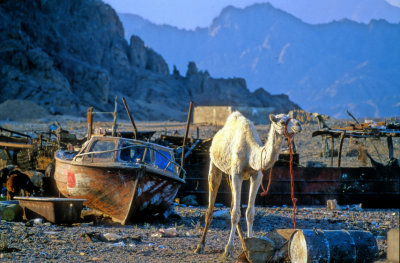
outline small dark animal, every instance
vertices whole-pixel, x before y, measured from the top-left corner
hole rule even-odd
[[[9,168],[6,167],[0,170],[0,189],[4,185],[6,184],[9,173],[11,172]]]
[[[6,184],[8,176],[11,170],[11,169],[8,168],[7,167],[0,169],[0,195],[3,195],[4,192],[6,192]]]
[[[15,197],[13,196],[19,195],[22,190],[22,195],[27,196],[28,196],[33,193],[36,187],[33,184],[28,176],[18,170],[14,170],[16,171],[11,172],[6,184],[7,190],[7,200],[11,200]]]

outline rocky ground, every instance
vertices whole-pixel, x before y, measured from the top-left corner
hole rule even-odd
[[[241,252],[239,238],[235,239],[235,254],[233,259],[220,259],[228,238],[230,223],[229,218],[221,219],[214,219],[208,233],[205,251],[203,254],[194,254],[193,250],[199,240],[204,222],[205,207],[189,207],[175,206],[174,208],[181,218],[160,219],[123,226],[110,222],[106,219],[84,222],[70,226],[56,225],[44,222],[12,222],[0,221],[0,262],[7,262],[86,262],[90,261],[107,262],[235,262]],[[355,206],[346,207],[346,204],[341,204],[346,209],[330,210],[324,207],[299,207],[296,214],[297,228],[308,229],[318,228],[328,230],[337,230],[342,229],[371,231],[378,242],[380,260],[385,259],[387,250],[386,237],[389,228],[399,228],[399,209],[359,209]],[[293,228],[292,219],[292,209],[288,207],[257,207],[254,230],[256,236],[265,236],[271,230],[283,228]],[[321,138],[311,138],[311,132],[316,129],[316,124],[304,125],[304,131],[295,137],[297,150],[300,154],[300,165],[305,166],[309,160],[329,164],[331,159],[320,158]],[[183,134],[185,124],[175,122],[159,123],[137,122],[138,130],[157,130],[157,133]],[[9,122],[1,122],[0,126],[26,132],[45,130],[53,120],[43,119],[29,123]],[[58,119],[64,129],[72,131],[80,136],[85,135],[86,121],[82,119],[64,117]],[[362,141],[369,152],[384,164],[386,160],[387,152],[385,140],[372,142]],[[343,166],[363,166],[354,153],[342,159]],[[211,137],[219,127],[199,126],[200,137]],[[157,230],[161,229],[176,228],[177,237],[160,237]],[[343,154],[350,153],[360,145],[345,140]],[[399,140],[394,140],[395,157],[400,159]],[[268,126],[256,126],[260,134],[263,138],[268,130]],[[123,129],[130,129],[129,123],[124,122],[119,125]],[[110,242],[98,236],[114,237],[114,241]],[[196,137],[196,128],[192,126],[191,133]],[[245,219],[241,218],[241,224],[245,229]],[[227,210],[227,207],[218,207],[217,210]],[[372,144],[377,148],[377,154]],[[365,165],[370,166],[369,161]]]
[[[0,262],[31,262],[35,261],[46,262],[86,262],[90,261],[105,262],[235,262],[241,251],[239,239],[235,239],[235,256],[231,259],[224,259],[220,258],[226,244],[229,233],[230,219],[214,219],[208,233],[204,254],[194,254],[193,250],[200,238],[201,229],[204,224],[205,207],[175,207],[181,218],[137,223],[125,226],[109,223],[103,221],[98,224],[92,222],[66,226],[54,225],[49,223],[31,224],[24,222],[9,222],[1,221],[0,228],[3,251],[0,251]],[[380,258],[385,258],[387,249],[386,234],[389,229],[399,227],[399,209],[388,210],[372,209],[358,211],[354,210],[329,210],[323,207],[301,207],[297,209],[296,220],[298,228],[303,229],[318,228],[328,230],[337,230],[342,229],[371,231],[376,239],[379,249]],[[283,207],[264,208],[257,207],[254,228],[255,236],[264,236],[273,229],[293,228],[292,221],[292,209]],[[160,228],[177,228],[177,237],[160,237],[157,233]],[[112,242],[91,240],[86,237],[95,233],[118,238]],[[245,219],[241,218],[241,223],[245,227]],[[223,210],[228,208],[217,208]]]

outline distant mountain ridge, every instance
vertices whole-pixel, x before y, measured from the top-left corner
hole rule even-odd
[[[42,0],[22,1],[6,0],[0,2],[0,106],[9,108],[16,104],[14,111],[19,111],[23,101],[27,100],[39,105],[42,113],[46,111],[53,115],[62,114],[84,116],[88,107],[93,106],[96,111],[114,111],[114,97],[125,98],[136,120],[186,120],[188,106],[191,100],[197,105],[207,105],[211,104],[256,107],[273,107],[276,112],[286,112],[300,107],[288,99],[288,95],[272,95],[263,89],[250,93],[243,78],[214,78],[206,71],[198,70],[195,63],[186,61],[187,68],[186,75],[182,76],[176,69],[171,75],[166,61],[146,43],[136,35],[131,36],[127,42],[124,38],[124,30],[115,10],[100,0],[74,0],[52,1]],[[127,116],[124,109],[119,102],[120,116]],[[2,115],[0,119],[6,117],[11,119],[14,117]]]
[[[356,22],[367,23],[374,19],[377,20],[384,19],[390,23],[400,23],[400,2],[396,0],[333,0],[268,0],[272,5],[293,15],[301,19],[303,22],[313,24],[329,23],[333,21],[338,21],[346,18]]]
[[[349,20],[343,20],[325,24],[315,25],[306,24],[299,19],[268,4],[256,4],[243,9],[227,6],[208,28],[199,28],[193,31],[181,30],[167,25],[159,26],[134,15],[118,14],[125,29],[125,36],[129,36],[133,31],[164,57],[169,65],[176,65],[180,71],[185,65],[185,61],[193,60],[200,69],[207,69],[211,75],[221,77],[244,77],[250,90],[262,87],[273,93],[284,93],[289,95],[291,99],[308,111],[316,111],[336,117],[348,117],[344,111],[348,109],[357,117],[378,117],[400,115],[400,24],[391,24],[383,20],[373,20],[368,24],[357,23]]]

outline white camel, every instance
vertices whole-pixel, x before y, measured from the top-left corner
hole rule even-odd
[[[229,239],[225,249],[224,255],[230,258],[233,254],[233,243],[236,229],[240,219],[241,188],[243,180],[250,179],[250,189],[248,202],[248,206],[246,211],[247,231],[247,236],[252,237],[253,233],[252,229],[255,212],[255,199],[262,180],[262,174],[261,169],[267,169],[272,167],[277,160],[285,136],[291,136],[295,133],[301,132],[302,128],[298,120],[292,119],[287,115],[282,114],[276,115],[270,114],[271,125],[265,146],[263,146],[260,138],[252,122],[247,119],[239,112],[233,112],[228,118],[224,127],[217,132],[213,139],[210,151],[210,165],[208,178],[209,186],[209,204],[205,218],[205,225],[201,239],[194,253],[199,253],[204,251],[205,240],[208,229],[213,217],[214,204],[223,173],[227,174],[232,193],[231,228]]]

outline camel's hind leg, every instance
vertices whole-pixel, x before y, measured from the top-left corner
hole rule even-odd
[[[247,235],[248,237],[252,237],[253,233],[252,229],[255,215],[255,201],[257,194],[259,188],[261,183],[262,178],[262,174],[260,171],[256,174],[251,176],[250,179],[250,187],[249,192],[248,206],[246,211],[247,231]]]
[[[195,251],[195,253],[199,253],[204,251],[205,240],[208,229],[213,217],[213,213],[214,209],[215,201],[222,177],[222,173],[211,161],[210,166],[208,178],[209,190],[209,203],[207,211],[205,217],[205,225],[201,239]]]
[[[236,229],[238,226],[240,218],[240,210],[241,194],[241,190],[243,179],[237,174],[233,174],[233,172],[231,176],[232,190],[232,200],[233,206],[232,204],[231,219],[231,229],[229,238],[228,243],[225,248],[225,252],[224,253],[225,257],[230,258],[233,256],[233,243]]]

